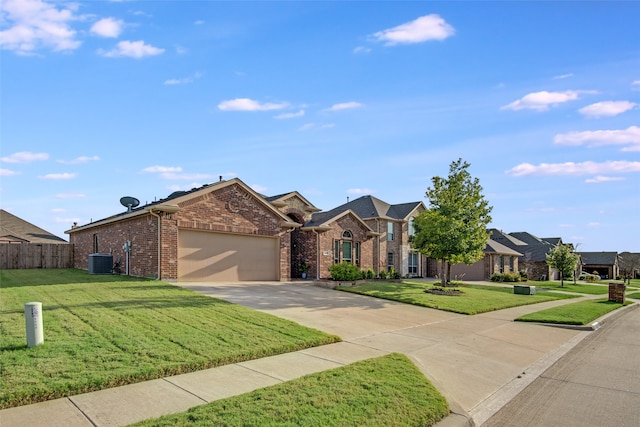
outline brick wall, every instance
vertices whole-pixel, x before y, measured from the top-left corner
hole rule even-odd
[[[88,229],[70,233],[70,242],[74,248],[74,268],[88,270],[88,256],[94,252],[94,234],[98,238],[98,253],[112,254],[114,262],[121,261],[121,271],[125,273],[126,255],[123,249],[124,243],[130,240],[132,244],[129,259],[129,271],[130,275],[141,277],[157,278],[157,219],[149,214],[130,219]]]
[[[343,232],[349,230],[352,234],[352,243],[360,242],[360,268],[365,270],[374,267],[373,258],[373,239],[367,236],[367,229],[362,226],[363,225],[350,214],[342,217],[330,224],[331,230],[319,234],[320,238],[320,263],[319,270],[321,278],[329,277],[329,268],[334,262],[334,247],[333,245],[335,240],[342,240]],[[355,251],[355,244],[351,250]]]

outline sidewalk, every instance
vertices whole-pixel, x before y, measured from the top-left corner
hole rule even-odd
[[[340,336],[343,342],[167,378],[129,385],[0,411],[0,424],[4,427],[29,425],[38,426],[121,426],[145,419],[183,411],[192,407],[358,361],[394,352],[406,353],[449,401],[453,414],[440,423],[441,427],[457,425],[480,425],[547,368],[590,333],[586,331],[551,327],[513,321],[517,316],[550,307],[603,296],[591,296],[518,307],[472,316],[467,316],[329,290],[304,283],[287,283],[276,282],[225,285],[194,283],[180,285],[196,291],[250,307]]]

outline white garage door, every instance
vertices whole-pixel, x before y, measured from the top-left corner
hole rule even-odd
[[[279,252],[279,243],[277,238],[184,230],[179,230],[178,237],[178,279],[184,281],[240,281],[263,280],[278,280]]]

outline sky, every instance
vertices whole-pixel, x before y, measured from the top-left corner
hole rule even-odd
[[[507,232],[526,231],[540,237],[559,237],[583,251],[640,251],[640,2],[590,1],[539,2],[313,1],[84,1],[3,0],[0,4],[0,207],[67,240],[72,223],[84,224],[125,211],[119,201],[122,196],[137,197],[143,204],[164,198],[172,192],[237,177],[261,194],[274,195],[297,191],[320,209],[327,210],[369,193],[389,203],[429,202],[425,195],[433,176],[447,176],[451,162],[462,158],[483,187],[483,194],[493,208],[491,226]]]

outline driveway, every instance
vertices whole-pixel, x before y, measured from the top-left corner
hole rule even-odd
[[[478,426],[482,424],[509,400],[533,381],[536,377],[590,332],[512,321],[518,316],[541,309],[576,301],[576,299],[556,301],[503,310],[472,316],[456,314],[322,288],[306,282],[195,283],[182,283],[177,285],[211,296],[249,307],[339,336],[347,342],[386,352],[400,352],[408,356],[447,398],[454,412],[470,415]]]

